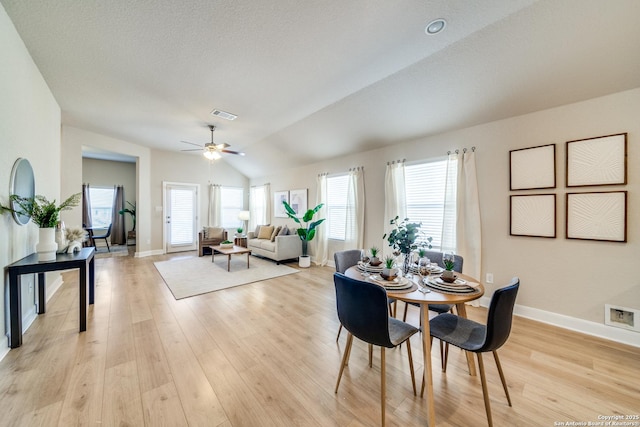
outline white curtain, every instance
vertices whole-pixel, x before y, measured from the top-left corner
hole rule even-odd
[[[328,264],[328,233],[326,230],[326,224],[322,223],[316,230],[315,240],[316,244],[315,249],[315,264],[323,266]],[[317,181],[316,206],[322,203],[324,205],[313,218],[316,220],[323,218],[327,218],[326,214],[327,210],[326,206],[328,197],[327,196],[327,174],[319,174]]]
[[[450,153],[448,155],[445,185],[443,222],[441,234],[441,251],[453,251],[458,253],[457,249],[456,224],[458,213],[457,207],[458,203],[457,182],[459,175],[460,164],[457,153]],[[466,266],[466,258],[465,260],[465,268]]]
[[[221,226],[222,217],[221,196],[221,185],[210,184],[209,189],[209,196],[208,219],[208,226],[211,227],[217,226]]]
[[[264,185],[252,187],[250,190],[250,201],[249,205],[250,217],[249,227],[247,231],[253,231],[257,225],[265,225],[270,223],[270,207],[271,205],[270,184],[264,184]]]
[[[385,176],[385,199],[384,222],[384,234],[388,235],[395,227],[390,225],[390,221],[397,216],[400,221],[406,218],[405,175],[404,160],[400,161],[394,161],[387,164]],[[391,250],[386,242],[383,244],[383,254],[390,254]]]
[[[364,168],[358,167],[349,171],[348,180],[346,213],[345,236],[345,240],[344,249],[356,249],[364,247],[364,225],[365,207],[364,172]]]
[[[464,273],[470,276],[482,280],[481,275],[481,226],[479,200],[475,158],[475,149],[469,151],[465,150],[459,160],[461,167],[459,167],[457,199],[457,218],[456,227],[457,253],[464,257]]]

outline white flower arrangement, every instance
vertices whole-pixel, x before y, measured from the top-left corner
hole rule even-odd
[[[87,233],[83,228],[79,227],[70,227],[65,230],[66,235],[66,239],[69,241],[76,241],[81,243],[85,241],[87,237]]]

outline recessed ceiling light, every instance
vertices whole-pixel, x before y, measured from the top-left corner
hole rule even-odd
[[[443,19],[438,19],[431,21],[425,28],[425,33],[428,35],[434,35],[443,31],[446,26],[446,21]]]

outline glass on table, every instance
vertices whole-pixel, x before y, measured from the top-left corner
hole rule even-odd
[[[365,250],[361,250],[360,255],[360,260],[362,264],[363,272],[360,274],[364,277],[368,277],[369,275],[367,268],[370,264],[370,259],[367,255],[367,253]]]
[[[418,274],[419,278],[418,285],[420,291],[424,293],[430,292],[430,289],[426,286],[425,279],[425,275],[427,284],[430,278],[430,261],[427,257],[423,257],[418,260]]]

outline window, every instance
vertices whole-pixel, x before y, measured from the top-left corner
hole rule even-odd
[[[339,176],[327,177],[327,210],[328,238],[336,240],[345,240],[346,230],[347,201],[348,183],[348,175],[341,175]]]
[[[225,187],[221,187],[221,202],[222,228],[237,228],[244,224],[238,217],[239,212],[242,210],[244,205],[243,198],[244,188]]]
[[[421,233],[425,237],[417,242],[424,241],[426,237],[433,237],[431,244],[435,250],[442,250],[442,232],[445,221],[445,211],[447,216],[446,223],[454,225],[447,231],[454,234],[451,241],[455,242],[455,209],[445,209],[445,194],[447,174],[447,159],[405,166],[405,179],[407,216],[411,222],[422,222]],[[455,186],[455,177],[453,183]]]
[[[97,228],[106,228],[112,223],[112,214],[114,199],[114,194],[115,190],[112,186],[111,188],[89,187],[90,195],[90,203],[92,227]]]

